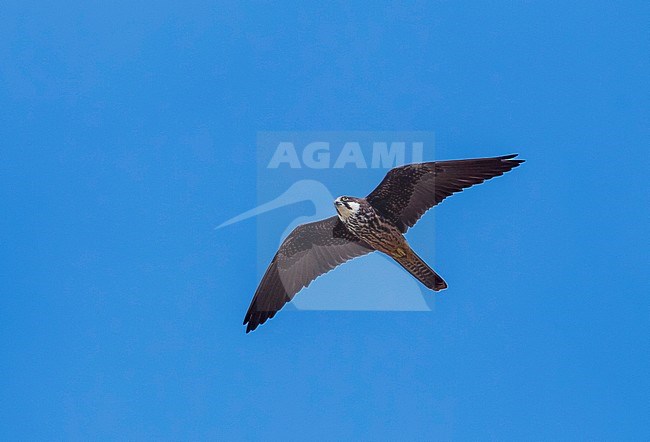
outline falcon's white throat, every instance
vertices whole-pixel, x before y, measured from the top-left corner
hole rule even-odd
[[[344,200],[339,196],[334,202],[339,217],[342,221],[346,221],[349,217],[357,212],[360,208],[360,204],[354,201]]]

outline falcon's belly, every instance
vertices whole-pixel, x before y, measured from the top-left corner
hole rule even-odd
[[[375,249],[394,257],[399,257],[404,256],[409,249],[409,247],[402,233],[394,226],[375,213],[368,213],[366,212],[353,215],[341,220],[351,232]]]

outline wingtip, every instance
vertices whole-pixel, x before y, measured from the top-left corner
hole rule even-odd
[[[514,154],[510,154],[504,155],[499,157],[499,159],[506,160],[514,158],[518,156],[520,154],[516,153],[512,153]]]
[[[525,162],[525,159],[515,158],[519,156],[518,152],[513,154],[505,155],[497,158],[503,162],[506,163],[510,164],[513,168],[516,167]]]
[[[518,153],[515,153],[511,154],[505,155],[498,157],[498,159],[505,160],[511,160],[515,158],[519,155]],[[524,160],[517,159],[517,161],[522,161]]]
[[[252,327],[252,324],[250,320],[251,318],[249,314],[247,314],[243,322],[243,325],[246,326],[246,330],[245,332],[247,335],[250,331],[254,330],[254,327]]]
[[[261,312],[254,312],[247,314],[242,325],[246,325],[246,333],[253,331],[266,321],[269,317],[264,317]]]
[[[259,324],[259,321],[255,321],[251,320],[254,318],[247,316],[243,323],[246,327],[246,334],[256,329]]]
[[[253,323],[249,321],[247,321],[243,324],[246,325],[246,334],[247,334],[256,329],[258,324]]]

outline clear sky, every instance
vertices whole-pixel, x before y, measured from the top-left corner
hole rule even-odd
[[[331,439],[573,439],[648,440],[650,316],[648,269],[650,205],[647,178],[650,162],[649,98],[650,48],[648,2],[337,2],[327,5],[260,2],[36,2],[18,1],[3,5],[0,28],[0,439]],[[418,130],[435,132],[436,158],[445,159],[518,153],[528,161],[514,172],[446,200],[434,214],[409,231],[409,240],[422,246],[435,237],[435,267],[449,283],[449,290],[430,297],[430,312],[379,312],[285,311],[247,336],[241,322],[258,281],[255,218],[217,231],[214,226],[256,205],[256,136],[261,131],[281,131]],[[381,174],[355,171],[355,186],[371,189]]]

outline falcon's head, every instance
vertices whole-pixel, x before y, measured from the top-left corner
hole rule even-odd
[[[345,196],[339,196],[334,202],[335,207],[340,217],[345,220],[350,216],[357,213],[360,209],[362,204],[362,200],[358,198]]]

